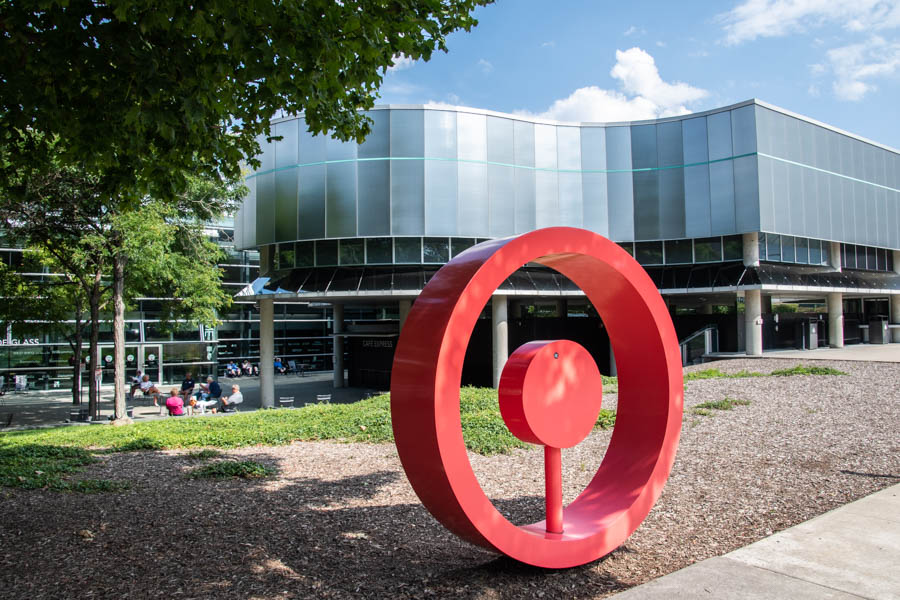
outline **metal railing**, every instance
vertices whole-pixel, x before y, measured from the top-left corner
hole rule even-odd
[[[679,343],[681,352],[683,366],[701,363],[703,355],[714,352],[718,352],[718,332],[717,325],[711,324],[700,329],[691,334]]]

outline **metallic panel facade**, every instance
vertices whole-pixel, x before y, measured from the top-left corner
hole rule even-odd
[[[754,100],[709,112],[636,123],[567,124],[455,107],[385,107],[371,110],[372,132],[361,146],[307,133],[302,117],[279,120],[272,129],[276,140],[262,140],[261,167],[246,179],[250,191],[235,220],[237,244],[243,248],[305,240],[417,236],[480,238],[507,236],[553,225],[584,227],[620,242],[667,240],[760,232],[900,249],[900,153]]]

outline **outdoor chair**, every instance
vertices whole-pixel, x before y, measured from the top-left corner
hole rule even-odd
[[[295,397],[291,396],[292,397],[279,397],[279,408],[294,408],[294,403]]]
[[[295,361],[293,360],[288,360],[287,362],[286,373],[292,373],[296,374],[297,372],[297,366]]]

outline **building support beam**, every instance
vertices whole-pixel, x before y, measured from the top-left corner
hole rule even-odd
[[[837,348],[844,348],[843,314],[842,293],[835,292],[833,293],[828,293],[826,299],[826,305],[828,314],[829,328],[828,339],[830,347]]]
[[[894,325],[900,325],[900,294],[892,294],[889,299],[890,303],[890,323]],[[892,335],[892,341],[895,343],[900,343],[900,328],[891,329]]]
[[[333,306],[333,365],[334,369],[333,374],[333,382],[334,388],[341,388],[345,387],[344,372],[344,337],[340,334],[344,332],[344,305],[336,302]]]
[[[402,331],[409,313],[411,309],[412,304],[412,300],[403,299],[399,301],[399,330]]]
[[[835,271],[840,272],[842,271],[841,246],[840,242],[830,242],[829,255],[829,264]]]
[[[498,389],[502,370],[508,358],[508,300],[506,296],[498,295],[492,296],[492,328],[493,350],[493,387]]]
[[[743,265],[749,267],[758,267],[760,263],[759,252],[759,234],[755,232],[743,234]]]
[[[761,356],[763,352],[762,319],[762,295],[761,290],[757,289],[745,290],[745,334],[746,354],[750,356]]]
[[[261,408],[274,408],[274,298],[263,298],[259,301],[260,319],[260,335],[259,339],[260,357],[259,371],[260,375],[260,388]]]

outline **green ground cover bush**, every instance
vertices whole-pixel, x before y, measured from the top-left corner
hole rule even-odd
[[[282,409],[241,413],[234,415],[169,419],[135,424],[127,427],[69,427],[4,433],[0,438],[0,448],[17,448],[30,444],[79,449],[102,449],[115,452],[188,448],[215,448],[224,449],[256,445],[281,445],[297,441],[334,440],[353,442],[385,443],[393,441],[390,414],[390,397],[386,394],[350,404],[317,404],[295,409]],[[496,389],[463,387],[460,396],[460,414],[464,438],[469,449],[480,454],[504,453],[526,445],[508,431],[499,412]],[[603,428],[613,427],[616,413],[604,409],[598,419],[597,426]]]
[[[743,370],[733,373],[726,373],[717,368],[713,368],[695,371],[684,374],[684,381],[688,381],[718,378],[741,378],[775,376],[814,375],[846,375],[846,373],[836,369],[829,367],[798,365],[791,368],[774,370],[769,373],[754,372]]]
[[[243,461],[220,461],[206,464],[191,470],[187,475],[188,478],[209,478],[213,479],[232,478],[255,479],[269,477],[277,474],[277,469],[252,460],[245,460]]]
[[[90,451],[81,448],[66,446],[57,446],[27,442],[16,445],[0,444],[0,487],[16,487],[28,489],[37,489],[44,488],[62,491],[85,493],[96,493],[122,490],[128,487],[128,482],[91,479],[73,481],[67,480],[68,476],[78,472],[84,467],[98,461]]]

